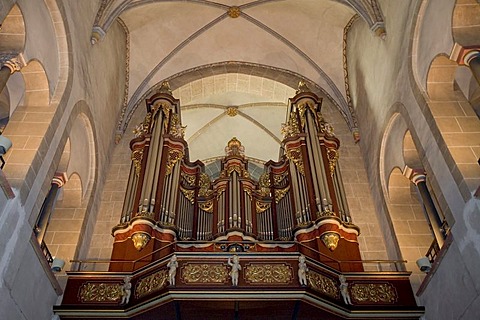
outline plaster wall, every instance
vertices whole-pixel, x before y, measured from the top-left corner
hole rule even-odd
[[[437,272],[431,276],[426,290],[419,297],[420,302],[426,306],[426,319],[461,319],[464,315],[471,314],[478,308],[478,284],[480,277],[478,266],[480,258],[477,242],[480,225],[478,219],[478,200],[471,200],[476,203],[468,212],[464,199],[454,178],[455,164],[450,161],[448,151],[425,101],[425,89],[416,85],[413,74],[425,72],[421,66],[428,66],[436,54],[431,52],[412,59],[417,59],[412,72],[411,47],[412,32],[421,3],[417,1],[380,1],[386,22],[387,38],[383,41],[373,36],[364,23],[356,22],[348,35],[348,64],[353,101],[357,112],[361,138],[360,145],[366,161],[366,167],[375,201],[375,205],[381,222],[387,248],[390,253],[398,252],[395,236],[392,232],[390,216],[385,206],[385,201],[379,177],[385,172],[380,172],[379,153],[380,146],[389,118],[396,112],[400,112],[405,119],[437,197],[444,201],[455,222],[452,232],[453,244],[446,252]],[[429,19],[423,33],[443,38],[442,28],[450,24],[451,16],[443,12],[454,5],[444,6],[444,2],[432,1],[427,3],[429,12],[443,14],[443,16]],[[465,303],[446,303],[447,297],[439,292],[454,292],[458,293],[455,299],[460,299]],[[435,49],[444,51],[446,39],[438,39],[444,47]],[[456,272],[459,264],[466,267]],[[430,41],[425,38],[425,49]],[[392,168],[383,168],[388,172]],[[462,249],[457,251],[456,246]]]

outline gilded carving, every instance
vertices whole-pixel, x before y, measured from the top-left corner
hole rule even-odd
[[[138,137],[143,135],[148,134],[151,122],[152,117],[152,113],[150,112],[148,113],[147,113],[143,122],[136,126],[134,130],[133,131],[135,137]]]
[[[236,6],[229,7],[227,14],[232,18],[237,18],[239,17],[241,13],[241,9],[240,8]]]
[[[340,238],[339,234],[335,232],[327,232],[322,235],[321,234],[321,239],[325,245],[330,251],[334,251],[338,245],[338,242]]]
[[[241,143],[236,137],[233,137],[228,143],[226,147],[225,148],[225,152],[227,156],[239,156],[243,157],[244,156],[245,148]]]
[[[186,189],[181,186],[180,185],[180,190],[185,197],[189,200],[191,204],[194,204],[195,198],[195,190],[190,190]]]
[[[147,244],[151,238],[152,237],[148,234],[143,232],[138,232],[134,234],[133,234],[131,238],[134,244],[134,247],[139,251],[143,249]]]
[[[210,189],[211,183],[210,177],[206,174],[204,173],[200,173],[199,188],[200,186],[199,192],[199,196],[202,197],[206,197],[210,196],[213,192],[214,191]]]
[[[252,284],[289,284],[292,280],[292,276],[293,272],[290,266],[286,264],[250,264],[245,267],[245,282]]]
[[[287,123],[283,123],[282,125],[281,132],[284,138],[292,137],[298,135],[300,132],[297,116],[295,112],[291,112]]]
[[[183,154],[184,155],[182,151],[175,149],[170,149],[168,154],[167,163],[166,168],[167,166],[166,173],[167,175],[171,174],[174,166],[179,160],[183,158]]]
[[[358,303],[395,303],[398,297],[395,288],[389,283],[381,283],[369,284],[355,283],[351,285],[350,289],[353,300]]]
[[[262,213],[267,210],[270,209],[271,205],[271,203],[262,202],[258,201],[256,201],[256,213],[258,214]]]
[[[307,274],[308,281],[310,286],[315,290],[328,296],[336,299],[340,299],[340,294],[339,289],[335,281],[328,277],[310,270]]]
[[[135,171],[135,173],[138,177],[141,171],[141,167],[143,156],[143,149],[135,149],[132,153],[131,158]]]
[[[287,149],[286,154],[287,158],[293,162],[295,164],[302,175],[305,175],[301,149],[300,147],[296,147],[298,148],[293,148]]]
[[[175,113],[175,115],[174,113],[171,118],[170,131],[171,132],[168,133],[177,138],[184,138],[186,126],[182,126],[180,120],[179,115]]]
[[[182,178],[185,183],[190,187],[194,187],[195,185],[196,176],[194,175],[192,175],[182,172],[181,175]]]
[[[329,163],[330,174],[333,178],[335,172],[335,168],[339,157],[339,153],[337,149],[333,148],[327,148],[327,156]]]
[[[212,213],[214,208],[214,205],[212,200],[209,200],[205,202],[199,202],[198,204],[200,209],[206,212]]]
[[[93,303],[91,302],[100,303],[118,303],[122,300],[123,294],[122,284],[104,283],[95,283],[87,282],[82,285],[79,290],[78,295],[82,303]]]
[[[259,194],[263,197],[269,196],[270,192],[270,181],[268,173],[267,174],[266,172],[262,174],[259,179]]]
[[[231,117],[233,117],[237,115],[238,115],[238,107],[231,106],[226,109],[226,114]]]
[[[275,192],[275,201],[277,204],[279,203],[281,199],[283,199],[288,192],[289,192],[290,188],[290,186],[285,187],[287,188],[280,189],[276,189]]]
[[[136,286],[135,291],[135,297],[138,299],[160,290],[165,287],[168,279],[168,274],[167,270],[161,270],[159,271],[139,280]]]
[[[226,265],[222,264],[197,264],[189,263],[184,266],[182,270],[182,279],[184,283],[191,283],[195,284],[200,283],[204,284],[207,283],[226,283],[228,280],[228,271]]]

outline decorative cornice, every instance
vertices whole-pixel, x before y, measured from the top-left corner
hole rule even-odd
[[[123,119],[124,119],[128,104],[129,82],[129,76],[130,52],[130,34],[128,28],[122,19],[118,17],[118,22],[123,29],[125,33],[126,39],[125,65],[125,80],[124,95],[121,113],[120,118],[117,124],[117,127],[115,141],[118,144],[121,139],[123,133],[121,129]]]

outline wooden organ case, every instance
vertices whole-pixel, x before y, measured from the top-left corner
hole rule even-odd
[[[301,84],[296,95],[289,102],[287,122],[281,127],[284,137],[281,146],[282,153],[278,162],[270,161],[265,164],[263,173],[257,181],[250,176],[244,148],[239,140],[234,137],[227,144],[219,178],[212,181],[206,173],[202,161],[190,162],[182,124],[179,101],[172,97],[169,86],[165,84],[147,101],[147,115],[135,131],[136,136],[131,142],[131,169],[120,223],[113,228],[114,244],[107,272],[70,271],[62,304],[53,308],[60,319],[157,319],[160,314],[162,319],[271,319],[275,309],[275,319],[418,319],[423,312],[422,307],[417,307],[409,281],[409,273],[398,269],[386,272],[364,272],[357,240],[359,229],[352,223],[344,190],[338,160],[339,141],[321,114],[321,99]]]

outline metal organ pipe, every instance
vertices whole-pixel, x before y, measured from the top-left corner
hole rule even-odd
[[[180,175],[180,162],[177,162],[174,166],[174,167],[170,176],[172,176],[172,182],[170,194],[170,210],[169,223],[173,224],[174,222],[176,210],[176,206],[179,189],[178,186]]]
[[[155,169],[157,161],[162,157],[158,157],[158,147],[162,142],[162,138],[159,133],[159,129],[161,133],[162,123],[155,122],[152,137],[151,152],[148,153],[148,157],[145,170],[146,179],[143,181],[141,197],[143,204],[141,202],[139,210],[140,212],[144,211],[148,211],[150,203],[153,186],[153,177],[155,173]],[[160,113],[157,117],[161,117]]]
[[[318,179],[318,174],[322,172],[318,169],[319,165],[315,155],[322,155],[319,149],[316,128],[315,124],[313,122],[312,117],[309,113],[309,111],[307,111],[307,137],[307,141],[310,146],[309,150],[307,151],[311,167],[312,182],[314,187],[315,198],[317,210],[322,211],[323,209],[321,205],[322,201],[321,200],[325,193],[325,187],[323,184],[323,180]]]
[[[129,178],[128,181],[126,193],[123,207],[122,212],[121,220],[120,223],[124,223],[130,221],[132,212],[134,210],[133,205],[134,198],[135,196],[135,192],[138,181],[138,177],[136,173],[135,167],[132,160],[132,162],[130,168]]]
[[[347,200],[343,183],[343,180],[339,166],[338,162],[335,168],[335,179],[337,180],[340,198],[341,198],[341,202],[343,206],[344,213],[346,217],[346,222],[351,222],[351,218]]]

